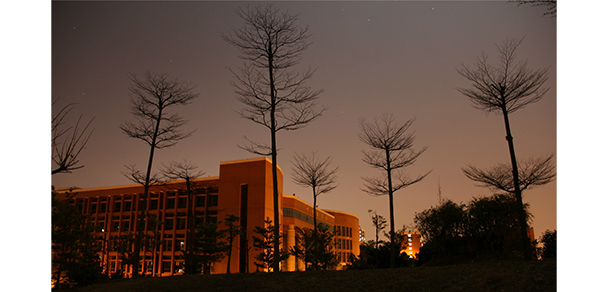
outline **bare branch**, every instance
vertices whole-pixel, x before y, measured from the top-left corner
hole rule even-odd
[[[331,169],[329,168],[332,161],[331,157],[328,157],[322,160],[317,160],[314,152],[311,157],[309,157],[303,154],[295,154],[292,161],[292,180],[298,185],[305,187],[311,187],[314,192],[314,197],[331,191],[337,187],[336,181],[337,177],[338,167]]]
[[[51,143],[52,149],[52,160],[54,164],[51,174],[62,173],[69,173],[74,170],[84,167],[84,165],[79,165],[78,156],[85,147],[93,132],[88,130],[94,118],[88,121],[86,125],[81,130],[80,126],[82,114],[78,119],[74,126],[67,127],[63,127],[65,118],[72,110],[76,104],[70,103],[62,108],[58,113],[53,116],[52,121],[52,139]],[[60,99],[57,99],[51,103],[53,105]]]
[[[153,174],[149,179],[147,183],[146,178],[146,174],[138,169],[135,165],[136,164],[133,164],[129,165],[125,165],[125,168],[128,170],[122,173],[126,178],[135,183],[143,185],[148,184],[148,186],[158,185],[162,184],[160,179],[159,178],[158,174]]]
[[[557,12],[557,0],[509,0],[509,2],[517,2],[518,6],[526,4],[531,4],[532,7],[541,6],[547,6],[547,11],[542,15],[550,15],[551,17],[555,17]]]
[[[487,187],[493,190],[498,190],[510,193],[515,193],[514,183],[511,165],[502,163],[494,166],[487,170],[483,170],[471,165],[461,169],[467,177],[472,180],[480,184],[477,186]],[[554,180],[555,176],[555,166],[552,164],[554,155],[550,155],[546,157],[535,159],[531,158],[525,161],[521,161],[519,164],[520,190],[524,190],[530,187],[544,185]]]
[[[191,180],[203,176],[206,172],[197,171],[198,166],[193,165],[193,164],[185,159],[180,162],[171,161],[168,165],[162,164],[163,166],[161,172],[167,180],[180,180],[178,179]]]
[[[549,89],[543,86],[548,77],[548,68],[536,70],[528,69],[526,61],[517,62],[515,51],[524,39],[514,40],[507,40],[501,45],[497,46],[499,61],[497,65],[492,65],[488,63],[487,56],[484,54],[478,57],[474,69],[462,64],[462,68],[457,70],[459,74],[463,76],[471,82],[472,89],[458,88],[457,90],[469,98],[476,108],[489,112],[504,112],[511,113],[532,103],[538,102]]]

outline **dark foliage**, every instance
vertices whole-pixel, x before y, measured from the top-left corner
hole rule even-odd
[[[360,243],[360,256],[351,255],[348,262],[348,269],[369,269],[390,268],[390,255],[391,251],[389,242],[384,241],[380,241],[376,248],[373,240]],[[408,258],[408,256],[404,253],[396,252],[395,257],[396,258],[395,267],[408,267],[416,265],[416,261]]]
[[[336,268],[338,264],[337,257],[333,251],[334,235],[332,231],[330,231],[328,227],[321,223],[317,226],[317,236],[314,236],[313,230],[307,228],[301,229],[297,229],[296,243],[295,247],[290,250],[290,254],[294,255],[298,259],[302,260],[305,264],[306,270],[310,269],[319,270],[332,270]]]
[[[418,230],[422,233],[423,245],[420,249],[419,262],[424,263],[434,260],[438,262],[448,263],[461,258],[509,258],[520,255],[521,249],[521,241],[518,204],[514,196],[509,194],[498,194],[488,197],[475,198],[467,205],[459,205],[449,200],[445,201],[439,205],[416,214],[415,221]],[[529,206],[525,203],[524,210],[528,223],[532,215],[526,210]]]
[[[261,270],[265,272],[269,272],[273,271],[274,257],[274,223],[268,219],[264,221],[266,227],[255,226],[254,231],[258,236],[253,236],[253,248],[260,250],[259,254],[255,256],[256,261],[255,264],[257,266],[257,270]],[[287,258],[289,255],[279,250],[279,262]],[[279,238],[279,239],[281,243],[281,238]]]
[[[229,247],[227,243],[224,239],[226,235],[226,230],[218,230],[218,225],[222,222],[215,223],[211,222],[207,222],[197,226],[192,248],[190,252],[183,251],[181,257],[185,259],[185,266],[193,266],[195,274],[210,274],[212,269],[213,264],[221,260],[225,257]]]
[[[557,257],[557,230],[549,231],[551,230],[546,230],[541,239],[541,243],[543,243],[542,253],[541,256],[543,260],[554,259]]]
[[[82,214],[79,210],[79,205],[74,206],[65,201],[56,198],[56,193],[52,191],[52,264],[53,278],[56,283],[69,282],[76,282],[80,286],[86,286],[95,283],[102,279],[102,270],[98,253],[102,247],[100,239],[94,236],[94,226],[88,222],[88,216]],[[67,200],[74,198],[75,193],[69,193]]]

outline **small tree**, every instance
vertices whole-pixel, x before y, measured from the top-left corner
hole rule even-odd
[[[517,62],[516,51],[523,39],[518,40],[507,40],[501,45],[497,46],[499,61],[496,66],[489,63],[487,55],[483,53],[477,59],[473,68],[463,65],[457,72],[471,82],[472,88],[458,88],[458,91],[468,97],[475,107],[484,111],[501,113],[504,119],[506,138],[508,145],[512,169],[513,191],[519,205],[523,208],[523,203],[521,185],[515,149],[509,121],[510,114],[530,104],[539,101],[548,90],[544,85],[547,80],[548,68],[535,70],[528,68],[526,61]],[[531,246],[527,233],[526,213],[522,212],[519,216],[521,231],[523,254],[526,259],[531,259]]]
[[[189,104],[198,94],[192,93],[194,86],[188,83],[177,80],[172,80],[165,74],[160,74],[145,72],[144,79],[138,79],[135,74],[129,74],[132,85],[129,89],[131,93],[131,109],[136,121],[130,121],[121,125],[121,130],[130,137],[141,140],[150,146],[147,169],[144,175],[133,166],[128,168],[129,173],[125,174],[127,178],[144,186],[142,197],[142,207],[136,225],[136,238],[134,245],[135,256],[133,277],[139,276],[138,272],[140,261],[139,252],[143,235],[143,224],[148,204],[148,192],[154,177],[151,175],[154,153],[155,149],[161,149],[173,146],[179,141],[190,136],[193,132],[184,133],[181,129],[187,122],[177,114],[168,115],[167,111],[170,106]]]
[[[247,11],[239,8],[235,11],[244,22],[243,27],[229,35],[223,35],[224,40],[238,49],[246,62],[239,72],[232,71],[237,81],[233,85],[236,89],[238,100],[246,106],[240,113],[241,117],[263,126],[270,131],[271,146],[252,142],[250,146],[241,147],[251,153],[272,157],[272,167],[274,214],[274,222],[279,222],[279,203],[280,197],[277,178],[277,150],[276,133],[282,130],[296,130],[303,127],[321,115],[324,109],[316,109],[316,101],[322,91],[312,90],[306,83],[313,75],[313,69],[300,74],[291,69],[299,63],[301,54],[309,45],[307,28],[301,28],[296,23],[298,16],[287,13],[280,13],[278,9],[270,5],[264,6],[248,7]],[[279,242],[280,232],[277,223],[274,232],[274,271],[279,272],[280,247]]]
[[[312,229],[306,228],[298,228],[297,231],[296,242],[295,246],[291,248],[290,253],[300,260],[304,262],[306,271],[310,267],[316,270],[320,269],[325,270],[330,270],[335,269],[339,262],[333,250],[334,242],[334,233],[324,224],[320,223],[317,229],[319,233],[314,238],[314,233]]]
[[[275,254],[274,249],[275,235],[274,230],[274,226],[272,221],[267,218],[264,222],[266,227],[255,226],[254,233],[258,235],[252,236],[253,244],[253,248],[260,250],[259,254],[255,256],[256,261],[255,263],[258,271],[259,267],[262,271],[267,272],[274,271],[275,256],[278,254],[280,258],[277,261],[281,261],[285,259],[289,256],[281,251]]]
[[[383,231],[387,226],[387,220],[382,216],[377,214],[377,212],[372,210],[369,210],[369,214],[371,217],[372,222],[374,227],[375,227],[375,239],[374,246],[377,250],[378,246],[379,241],[380,243],[379,237],[379,233]],[[375,215],[370,215],[373,214]]]
[[[93,118],[87,122],[81,130],[80,126],[82,117],[82,114],[73,126],[64,127],[66,116],[72,111],[76,104],[70,103],[59,110],[52,118],[52,139],[51,143],[52,149],[52,160],[54,164],[51,173],[53,175],[59,173],[69,173],[74,170],[84,167],[84,165],[79,165],[78,157],[86,145],[93,131],[88,130]],[[52,103],[54,106],[59,99],[56,99]]]
[[[185,257],[185,251],[182,252],[182,256],[185,260],[185,264],[194,266],[197,273],[210,274],[212,269],[213,264],[221,260],[225,255],[228,249],[228,244],[224,239],[226,235],[226,230],[218,230],[218,224],[220,223],[206,222],[197,226],[192,251],[195,255],[190,257]],[[192,261],[192,263],[186,263],[186,261]]]
[[[187,230],[185,252],[185,257],[188,257],[192,255],[190,251],[193,245],[195,230],[195,221],[193,215],[193,208],[192,204],[193,200],[193,188],[195,187],[192,180],[202,176],[206,173],[197,170],[198,167],[186,160],[181,161],[183,162],[172,162],[168,165],[163,165],[162,172],[166,179],[171,180],[177,180],[181,179],[185,180],[185,184],[187,196],[187,223]],[[190,264],[185,266],[185,272],[188,274],[194,273],[194,266],[192,266],[193,260],[184,260]]]
[[[231,263],[231,258],[233,246],[233,242],[236,237],[242,235],[241,226],[237,225],[241,218],[235,215],[229,214],[225,216],[224,224],[227,228],[226,230],[228,245],[228,252],[227,254],[228,258],[227,265],[227,269],[226,273],[229,274],[231,273],[230,267]]]
[[[418,151],[413,149],[413,145],[415,137],[414,133],[409,133],[408,131],[414,120],[409,120],[401,125],[395,125],[393,115],[386,113],[379,119],[374,119],[373,123],[367,123],[364,119],[360,119],[359,123],[361,130],[359,134],[360,140],[372,148],[374,151],[364,152],[363,161],[367,164],[383,171],[382,177],[364,178],[365,184],[363,191],[375,196],[382,196],[387,195],[389,198],[390,220],[390,233],[391,237],[390,244],[391,253],[390,262],[390,267],[394,268],[395,259],[394,254],[396,247],[395,231],[394,212],[394,192],[423,180],[430,172],[412,179],[406,175],[403,169],[415,163],[416,159],[428,148],[425,147]]]
[[[464,235],[464,231],[467,213],[466,212],[466,206],[462,204],[456,204],[450,200],[446,200],[441,204],[416,214],[414,220],[416,227],[421,233],[425,249],[429,256],[442,256],[454,255],[460,246],[455,243]],[[422,256],[423,250],[420,250],[420,259]]]
[[[313,196],[313,217],[314,221],[313,238],[313,243],[318,243],[317,236],[317,196],[330,192],[337,187],[336,183],[337,177],[338,167],[332,169],[328,169],[332,160],[329,156],[323,160],[316,160],[314,151],[311,157],[299,154],[295,154],[292,163],[292,180],[298,185],[311,188]],[[314,262],[313,264],[314,268],[318,268],[318,264]]]

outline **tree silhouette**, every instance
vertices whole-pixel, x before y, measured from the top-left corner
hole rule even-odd
[[[225,217],[224,225],[227,227],[226,232],[228,244],[228,250],[227,255],[228,257],[226,274],[230,274],[231,272],[230,268],[233,245],[234,238],[243,234],[240,226],[235,224],[239,222],[241,218],[235,215],[227,214]]]
[[[186,204],[187,212],[187,230],[185,252],[185,257],[189,257],[193,255],[191,251],[192,249],[195,231],[195,221],[193,217],[193,205],[192,207],[193,199],[192,200],[194,187],[192,179],[194,179],[202,176],[206,173],[197,170],[198,167],[186,160],[179,162],[171,161],[168,165],[164,165],[161,171],[166,179],[171,180],[185,180],[185,184],[187,196],[187,206]],[[189,274],[193,273],[195,270],[192,260],[184,260],[190,264],[185,266],[185,272]]]
[[[311,187],[313,195],[313,217],[314,221],[313,238],[313,243],[316,244],[320,241],[317,240],[317,198],[318,196],[331,191],[337,187],[336,183],[338,168],[329,169],[332,160],[329,156],[323,160],[317,160],[314,152],[311,157],[309,157],[303,154],[295,154],[292,163],[292,180],[298,185],[305,187]],[[314,261],[313,266],[317,269],[318,265]]]
[[[304,262],[306,271],[309,265],[315,270],[323,269],[324,270],[330,270],[335,269],[339,263],[337,257],[333,251],[334,241],[334,233],[324,224],[320,223],[318,227],[318,235],[315,237],[312,229],[306,228],[296,228],[296,242],[295,246],[291,248],[290,253]]]
[[[510,114],[532,103],[539,101],[549,88],[543,86],[547,79],[548,68],[535,70],[528,68],[526,61],[517,62],[516,51],[523,39],[512,39],[505,42],[497,47],[499,58],[497,65],[491,65],[485,52],[477,58],[473,68],[463,65],[457,72],[471,82],[472,88],[458,88],[457,90],[469,98],[476,108],[489,112],[499,112],[503,114],[506,135],[506,139],[508,143],[512,169],[513,185],[513,191],[522,210],[523,208],[522,191],[515,149],[509,121]],[[527,225],[524,211],[520,212],[521,232],[524,255],[526,259],[531,258],[530,245],[527,233]]]
[[[256,261],[255,264],[257,267],[257,271],[260,267],[260,269],[265,272],[274,271],[275,255],[280,255],[278,261],[280,261],[287,258],[289,255],[283,252],[276,253],[274,252],[275,248],[274,244],[275,240],[274,224],[269,218],[264,221],[266,227],[256,226],[255,227],[253,232],[259,236],[252,236],[253,248],[260,250],[260,253],[255,256]]]
[[[375,249],[378,249],[378,245],[380,241],[379,238],[379,233],[384,231],[383,230],[387,227],[387,220],[382,216],[377,214],[377,212],[372,210],[369,210],[369,215],[372,215],[371,218],[373,224],[375,228],[375,240],[374,245]]]
[[[54,164],[51,173],[53,175],[59,173],[69,173],[74,170],[84,167],[84,165],[79,165],[78,156],[85,147],[94,130],[87,131],[94,118],[90,119],[81,130],[80,126],[82,117],[82,114],[73,126],[64,127],[66,116],[72,111],[76,104],[71,103],[61,108],[52,118],[52,139],[51,143],[52,149],[52,160]],[[59,98],[53,101],[51,105],[55,105]]]
[[[396,239],[394,217],[394,206],[393,197],[395,192],[403,188],[419,182],[425,178],[430,172],[411,179],[404,171],[404,168],[413,164],[417,159],[428,147],[425,147],[418,151],[413,150],[413,143],[415,138],[414,133],[409,133],[408,131],[414,120],[409,120],[401,125],[395,125],[393,115],[386,113],[378,119],[376,117],[372,123],[367,123],[364,119],[360,119],[359,124],[361,130],[359,134],[359,139],[374,150],[367,152],[365,150],[363,161],[367,164],[384,172],[381,177],[364,177],[365,185],[364,191],[372,195],[379,196],[388,195],[389,199],[390,217],[390,233],[391,237],[390,244],[391,255],[390,260],[390,267],[394,269],[396,244]]]
[[[309,36],[307,28],[302,28],[297,25],[298,15],[292,15],[287,12],[281,14],[278,9],[270,5],[264,6],[249,7],[245,10],[239,8],[235,11],[244,22],[244,26],[228,35],[222,34],[223,39],[238,49],[245,63],[239,71],[231,71],[237,81],[232,83],[236,90],[238,100],[246,106],[239,113],[244,118],[269,129],[271,138],[271,146],[249,140],[250,146],[239,146],[247,152],[272,157],[274,216],[274,222],[279,222],[279,195],[277,177],[277,148],[276,133],[282,130],[296,130],[306,125],[321,115],[324,109],[317,109],[316,102],[322,90],[314,91],[305,83],[313,76],[313,70],[309,69],[300,74],[291,69],[301,61],[300,55],[310,44],[307,40]],[[280,247],[279,242],[280,233],[279,225],[275,224],[273,271],[279,272]]]
[[[181,129],[187,122],[177,114],[168,115],[167,109],[175,105],[186,105],[199,95],[192,93],[194,86],[183,81],[169,79],[166,74],[151,73],[146,71],[143,79],[138,79],[135,74],[128,74],[132,84],[129,89],[131,93],[131,110],[135,120],[124,123],[120,127],[123,132],[130,137],[141,140],[150,146],[148,162],[146,173],[142,174],[134,166],[128,167],[129,173],[124,175],[131,180],[144,186],[143,198],[141,211],[137,221],[136,239],[134,245],[134,251],[140,250],[143,233],[143,221],[147,211],[148,193],[152,178],[151,173],[155,149],[161,149],[173,146],[179,141],[190,136],[193,132],[184,133]],[[133,277],[139,276],[140,255],[136,252],[133,269]]]

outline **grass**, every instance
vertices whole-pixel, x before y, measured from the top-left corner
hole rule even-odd
[[[440,266],[368,270],[288,272],[276,274],[268,274],[188,275],[157,278],[120,279],[85,287],[77,288],[72,291],[85,292],[110,291],[114,292],[123,291],[127,292],[148,291],[312,291],[320,292],[327,291],[460,291],[474,292],[479,291],[533,291],[540,292],[557,290],[556,279],[556,261],[489,261],[483,262]]]

